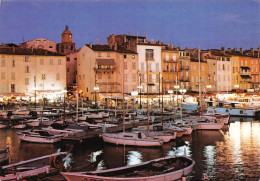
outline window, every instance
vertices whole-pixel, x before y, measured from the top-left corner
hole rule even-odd
[[[124,92],[128,92],[128,86],[126,85],[124,85]]]
[[[108,57],[110,57],[110,53],[108,51],[107,56]]]
[[[173,61],[176,61],[176,57],[177,56],[173,55]]]
[[[49,46],[49,48],[53,48],[53,46]]]
[[[191,80],[191,82],[194,82],[194,77],[192,75]]]
[[[136,74],[132,74],[132,81],[135,82],[136,82]]]
[[[127,57],[127,55],[124,55],[125,60]]]
[[[170,60],[169,59],[169,54],[166,54],[166,61]]]
[[[15,72],[12,72],[11,75],[11,79],[14,80],[15,80]]]
[[[124,62],[124,69],[127,70],[127,62]]]
[[[254,63],[254,61],[252,59],[251,62],[252,66]]]
[[[124,74],[124,80],[126,83],[128,79],[127,78],[127,74]]]
[[[132,59],[135,59],[135,55],[132,55]]]
[[[11,93],[15,93],[15,84],[11,84]]]
[[[44,60],[42,59],[40,59],[40,65],[43,65],[44,64]]]
[[[79,75],[79,80],[81,80],[81,75]]]
[[[4,93],[5,91],[5,84],[1,84],[1,92]]]
[[[70,61],[70,58],[68,57],[67,56],[66,61]]]
[[[56,84],[51,84],[51,87],[54,87],[55,85]]]
[[[53,65],[53,59],[50,59],[50,65]]]
[[[156,63],[156,71],[159,72],[159,63]]]
[[[247,60],[245,60],[245,66],[247,66]]]
[[[15,67],[15,60],[13,60],[12,63],[12,67]]]
[[[29,57],[25,57],[25,62],[29,62]]]
[[[253,72],[253,67],[252,67],[251,71],[253,74],[254,70]]]
[[[202,71],[204,71],[204,66],[202,64]]]
[[[108,79],[111,79],[111,72],[108,72]]]
[[[42,74],[42,80],[45,80],[46,79],[46,75],[44,74]]]
[[[194,71],[196,71],[196,65],[194,65]]]
[[[83,80],[85,80],[85,75],[83,75]]]
[[[144,82],[144,74],[141,74],[141,82]]]
[[[101,57],[101,52],[98,52],[98,57]],[[84,59],[84,56],[83,57]]]
[[[61,59],[58,59],[58,65],[61,65]]]
[[[243,66],[243,60],[241,60],[241,66]]]
[[[146,60],[153,60],[154,58],[154,50],[152,49],[146,49]]]
[[[5,67],[5,59],[2,59],[1,66],[4,67]]]
[[[25,78],[25,85],[29,85],[29,78]]]
[[[134,61],[132,64],[132,69],[135,70],[136,70],[136,63]]]
[[[60,80],[60,74],[58,72],[56,75],[56,80]]]
[[[223,70],[225,70],[225,65],[223,63]]]
[[[152,83],[153,82],[152,77],[151,73],[150,75],[149,73],[149,81],[147,82]]]
[[[29,66],[26,66],[25,69],[25,73],[29,73]]]
[[[156,82],[158,83],[160,78],[159,74],[156,74]]]
[[[4,80],[5,78],[5,72],[1,72],[1,80]]]
[[[69,72],[69,68],[67,68],[67,72]]]

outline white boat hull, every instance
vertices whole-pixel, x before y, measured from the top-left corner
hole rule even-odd
[[[32,122],[27,122],[26,124],[31,127],[37,127],[41,124],[40,123],[39,121],[30,121]]]
[[[21,140],[30,142],[39,143],[55,143],[59,141],[61,141],[61,137],[55,138],[47,138],[35,137],[24,135],[18,135]]]
[[[0,124],[0,129],[3,129],[8,127],[8,125],[4,124]]]
[[[252,117],[256,116],[259,111],[260,113],[260,108],[233,108],[219,107],[214,108],[216,109],[218,113],[223,113],[230,114],[230,116],[247,116]]]
[[[199,130],[219,130],[223,127],[224,123],[199,123],[196,125],[196,129]]]

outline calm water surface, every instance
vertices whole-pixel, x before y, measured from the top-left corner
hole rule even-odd
[[[193,158],[196,163],[194,170],[189,180],[200,180],[202,176],[202,173],[207,173],[211,181],[212,180],[254,180],[258,181],[260,178],[260,121],[252,118],[231,118],[232,122],[221,131],[195,131],[191,136],[182,138],[181,143],[172,141],[159,148],[146,148],[130,147],[116,146],[109,144],[104,144],[101,140],[91,144],[79,144],[74,147],[73,152],[73,166],[78,167],[84,165],[88,165],[90,162],[95,161],[96,156],[100,155],[101,160],[98,165],[98,169],[111,168],[126,165],[130,165],[157,158],[169,155],[181,155],[185,153]],[[68,143],[50,144],[39,144],[20,142],[14,130],[9,129],[7,130],[0,130],[0,148],[5,148],[7,143],[9,145],[11,156],[10,160],[12,163],[48,154],[54,153]]]

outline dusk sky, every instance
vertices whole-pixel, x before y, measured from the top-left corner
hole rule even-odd
[[[61,34],[67,24],[73,35],[73,40],[78,48],[91,42],[96,43],[98,38],[99,43],[103,44],[107,44],[106,37],[113,33],[115,34],[147,35],[149,40],[161,41],[166,44],[171,44],[178,46],[192,48],[199,46],[203,49],[214,48],[219,48],[222,46],[234,48],[256,48],[260,47],[260,0],[0,0],[0,43],[13,43],[17,44],[25,41],[41,38],[45,38],[58,43],[61,41]]]

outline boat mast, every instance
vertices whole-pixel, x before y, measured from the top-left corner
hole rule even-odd
[[[122,78],[122,93],[123,101],[122,99],[123,103],[123,132],[125,132],[125,113],[124,98],[124,59],[123,57],[122,68],[122,75],[123,73]]]
[[[149,132],[149,106],[148,93],[149,93],[148,88],[148,60],[146,60],[146,66],[147,80],[147,129]]]
[[[163,76],[162,78],[162,107],[161,111],[162,109],[161,113],[162,111],[161,118],[161,124],[163,128],[163,95],[164,97],[163,88]]]
[[[198,47],[198,55],[199,69],[199,109],[201,110],[202,107],[201,102],[201,75],[200,60],[200,47]]]

